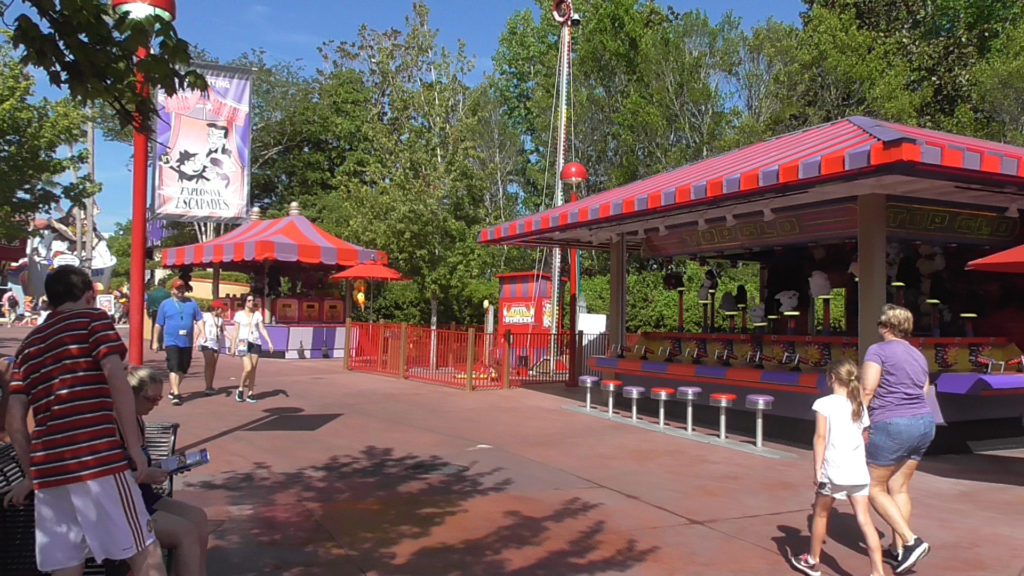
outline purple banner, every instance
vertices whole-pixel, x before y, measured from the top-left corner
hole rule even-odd
[[[169,98],[162,91],[157,94],[158,112],[156,158],[152,205],[154,217],[159,219],[207,222],[242,222],[247,219],[249,196],[249,157],[251,133],[250,95],[253,75],[249,69],[204,64],[194,67],[207,78],[209,92],[183,91]]]

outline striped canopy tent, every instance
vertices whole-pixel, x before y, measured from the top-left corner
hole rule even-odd
[[[346,242],[325,232],[300,214],[296,213],[273,220],[254,220],[222,236],[208,242],[165,249],[161,255],[164,267],[196,266],[203,267],[216,266],[222,269],[251,270],[255,264],[276,263],[288,263],[334,267],[346,267],[373,262],[387,264],[388,258],[386,252],[368,249]]]
[[[847,203],[852,207],[837,220],[833,212],[804,220],[820,228],[820,239],[856,238],[856,196],[881,194],[911,202],[924,201],[991,207],[997,215],[1012,207],[1024,208],[1024,148],[861,117],[852,117],[794,132],[605,191],[542,212],[481,230],[478,239],[480,243],[607,250],[613,238],[624,238],[628,250],[655,257],[714,252],[722,254],[755,247],[752,241],[763,240],[765,246],[777,245],[778,238],[741,238],[745,223],[761,227],[789,208],[800,207],[805,211],[828,204]],[[709,251],[708,238],[717,229],[734,238],[717,238]]]

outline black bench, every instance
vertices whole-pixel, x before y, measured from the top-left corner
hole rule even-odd
[[[45,576],[36,567],[35,550],[34,507],[30,503],[23,507],[0,508],[0,574],[7,576]],[[146,440],[152,460],[157,461],[170,455],[174,452],[178,423],[154,423],[146,425]],[[23,476],[15,451],[10,444],[0,442],[0,501]],[[87,560],[84,575],[89,576],[120,576],[129,573],[128,563],[107,561],[102,564],[97,563],[91,559]],[[165,484],[155,487],[157,491],[169,497],[173,494],[173,480],[170,476]]]

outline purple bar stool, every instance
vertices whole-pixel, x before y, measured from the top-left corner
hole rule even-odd
[[[692,409],[693,401],[698,399],[702,393],[702,389],[700,387],[692,386],[681,386],[676,389],[676,397],[681,400],[685,400],[687,404],[686,413],[686,425],[687,433],[692,433]]]
[[[578,382],[580,387],[584,388],[586,391],[586,404],[585,406],[587,411],[591,411],[591,390],[597,386],[599,382],[599,378],[591,375],[584,375],[579,377]]]
[[[622,388],[623,384],[620,380],[601,380],[601,389],[607,392],[608,396],[608,416],[613,417],[613,404],[616,391]]]
[[[623,389],[623,396],[632,400],[632,419],[635,423],[637,419],[637,399],[643,397],[646,391],[645,388],[637,386],[625,386]]]
[[[763,410],[771,410],[774,399],[772,395],[756,394],[751,394],[746,396],[745,404],[747,408],[755,409],[756,413],[756,424],[755,445],[758,449],[762,447],[763,425]]]
[[[657,387],[651,389],[650,396],[653,399],[658,400],[659,404],[659,427],[664,428],[664,401],[673,397],[675,391],[671,388]]]

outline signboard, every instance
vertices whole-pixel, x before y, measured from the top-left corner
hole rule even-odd
[[[533,302],[502,302],[501,309],[501,324],[506,325],[532,325],[535,319],[536,309]]]
[[[26,256],[27,246],[27,239],[23,239],[11,241],[0,239],[0,261],[16,262]]]
[[[152,204],[154,218],[167,220],[241,222],[245,220],[248,211],[251,125],[250,102],[252,71],[248,69],[203,64],[194,67],[208,79],[208,93],[185,89],[171,98],[161,91],[157,95],[158,109],[156,159],[154,163],[155,179]]]
[[[115,298],[113,294],[102,294],[96,296],[96,303],[97,307],[107,312],[110,316],[114,316],[115,310]]]

